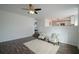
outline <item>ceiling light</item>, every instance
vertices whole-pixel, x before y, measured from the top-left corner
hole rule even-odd
[[[29,12],[30,14],[34,14],[34,11],[30,10]]]

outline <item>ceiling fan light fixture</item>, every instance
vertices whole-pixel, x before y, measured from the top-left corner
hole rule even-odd
[[[30,10],[29,12],[30,14],[34,14],[34,11]]]
[[[31,3],[30,5],[29,3],[28,8],[23,8],[23,10],[27,10],[27,13],[32,14],[38,14],[38,11],[42,10],[40,9],[42,8],[34,8],[34,7]]]

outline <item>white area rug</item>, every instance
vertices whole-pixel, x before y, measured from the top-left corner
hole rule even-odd
[[[53,44],[40,40],[36,39],[25,43],[23,44],[35,53],[38,54],[56,54],[57,50],[58,52],[59,46],[57,45],[53,45]]]

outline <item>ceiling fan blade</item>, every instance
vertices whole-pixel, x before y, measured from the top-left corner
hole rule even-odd
[[[39,14],[36,12],[35,10],[35,14]]]
[[[40,11],[42,9],[40,8],[37,8],[33,10],[37,11]]]

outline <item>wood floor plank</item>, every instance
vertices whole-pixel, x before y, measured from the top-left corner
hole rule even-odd
[[[5,42],[1,42],[0,45],[0,54],[34,54],[34,52],[29,49],[27,48],[29,47],[26,47],[22,44],[25,42],[27,42],[36,38],[32,37],[26,37],[28,38],[23,38],[10,41]],[[60,43],[59,45],[60,47],[58,51],[57,50],[57,54],[79,54],[79,49],[78,51],[77,47],[67,44],[63,43]]]

